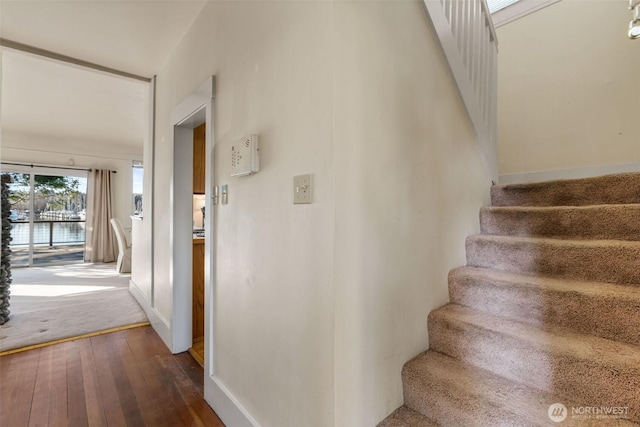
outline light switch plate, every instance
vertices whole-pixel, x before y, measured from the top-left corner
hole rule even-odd
[[[311,174],[295,176],[293,181],[294,197],[294,204],[310,204],[312,199],[312,178]]]
[[[227,185],[222,185],[220,186],[221,194],[221,204],[224,205],[228,204],[228,194]]]

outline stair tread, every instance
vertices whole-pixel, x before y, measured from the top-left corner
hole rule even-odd
[[[534,326],[454,304],[450,304],[432,312],[429,316],[429,326],[430,348],[503,377],[509,380],[552,393],[562,393],[587,406],[611,406],[628,407],[627,418],[640,423],[640,363],[640,346],[633,345],[594,336],[576,333],[566,329],[550,326]]]
[[[614,205],[576,206],[526,207],[518,206],[496,207],[483,207],[480,211],[480,223],[482,234],[491,235],[505,235],[529,237],[545,237],[557,239],[573,239],[577,240],[594,239],[608,239],[613,240],[636,241],[640,240],[640,204],[618,204]]]
[[[403,377],[409,390],[405,391],[406,404],[421,413],[426,410],[422,407],[430,404],[440,406],[438,393],[444,393],[447,401],[442,403],[447,406],[452,417],[462,417],[466,411],[476,416],[492,411],[485,409],[499,407],[503,416],[508,414],[512,417],[519,418],[522,425],[527,420],[539,419],[545,414],[546,408],[557,400],[548,398],[546,394],[538,390],[506,380],[482,369],[471,366],[440,353],[430,350],[407,362],[403,369]],[[433,381],[443,385],[444,390],[434,390]],[[412,393],[423,396],[412,401]],[[496,421],[499,414],[495,411]],[[429,412],[424,415],[433,416]]]
[[[510,243],[521,242],[533,244],[545,244],[560,247],[565,246],[588,247],[626,247],[634,249],[640,249],[640,241],[633,241],[613,239],[590,239],[586,240],[578,239],[560,239],[549,237],[516,236],[508,235],[479,234],[467,236],[467,240],[483,240]]]
[[[582,205],[574,206],[570,205],[552,206],[523,206],[519,205],[501,206],[484,206],[479,209],[486,211],[504,211],[508,212],[512,211],[533,212],[545,212],[568,211],[579,211],[602,210],[615,210],[619,209],[636,210],[640,210],[640,203],[620,203],[618,204],[604,204]]]
[[[377,427],[439,427],[439,425],[425,417],[421,414],[403,405],[397,409],[380,423],[379,423]]]
[[[553,425],[548,416],[549,405],[562,402],[567,408],[580,405],[566,397],[541,391],[535,388],[511,381],[480,368],[475,367],[435,351],[430,350],[419,355],[407,363],[403,369],[403,377],[405,384],[405,398],[407,405],[444,425],[530,426],[535,425]],[[568,417],[562,425],[578,425],[582,426],[601,425],[602,420],[574,420]],[[608,425],[623,426],[637,425],[627,420],[612,420]],[[474,424],[469,424],[470,419]]]
[[[536,276],[485,268],[465,266],[449,271],[449,294],[451,302],[480,311],[519,321],[539,327],[554,325],[578,333],[602,337],[640,346],[640,287],[633,285],[621,285],[617,284]]]
[[[571,239],[563,240],[550,238],[491,235],[473,235],[466,238],[467,265],[528,274],[537,274],[552,277],[581,280],[590,280],[640,286],[640,270],[637,263],[640,258],[640,241],[606,240],[577,240]]]
[[[502,184],[494,185],[491,189],[491,198],[493,206],[521,205],[534,206],[575,206],[601,204],[634,204],[640,202],[640,173],[625,173],[578,179],[558,180],[543,182],[515,184]]]
[[[532,275],[481,267],[467,266],[452,269],[449,276],[453,278],[467,276],[491,281],[493,284],[512,287],[534,287],[558,292],[562,292],[592,296],[603,295],[613,298],[640,302],[640,287],[621,284],[573,279],[566,279],[537,275]]]
[[[640,347],[617,341],[594,336],[576,333],[559,327],[549,326],[543,328],[488,313],[482,312],[456,304],[448,304],[435,310],[430,314],[430,318],[437,317],[445,318],[450,322],[471,324],[477,327],[528,342],[533,346],[541,350],[556,354],[565,354],[577,359],[589,360],[595,363],[602,363],[608,366],[637,371],[640,376]]]
[[[493,187],[500,188],[543,188],[553,186],[562,186],[586,184],[588,185],[593,184],[599,184],[604,181],[614,180],[619,181],[629,178],[635,178],[640,176],[640,173],[636,172],[622,172],[624,173],[610,174],[599,176],[580,178],[559,179],[536,182],[515,183],[503,184],[497,184]]]

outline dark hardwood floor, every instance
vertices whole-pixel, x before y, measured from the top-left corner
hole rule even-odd
[[[42,426],[129,426],[133,427],[146,426],[225,426],[203,399],[203,370],[187,352],[173,356],[150,326],[145,326],[0,357],[0,427]]]

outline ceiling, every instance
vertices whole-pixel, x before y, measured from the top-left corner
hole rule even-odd
[[[133,153],[140,152],[147,125],[148,83],[108,75],[13,51],[4,51],[2,59],[2,128],[4,133],[25,134],[39,136],[49,136],[51,140],[64,138],[91,143],[110,143],[122,148],[127,148]],[[11,146],[11,141],[5,141]]]
[[[0,37],[134,74],[150,77],[157,73],[204,5],[205,1],[183,0],[52,0],[43,1],[1,0]]]
[[[205,1],[137,0],[51,0],[45,1],[1,0],[0,5],[0,37],[9,40],[140,76],[151,77],[158,72],[204,5]],[[9,49],[2,48],[2,118],[3,144],[8,143],[6,135],[13,133],[85,140],[89,143],[103,144],[107,142],[130,147],[132,152],[141,152],[143,139],[147,128],[146,119],[148,88],[147,83],[87,69]]]

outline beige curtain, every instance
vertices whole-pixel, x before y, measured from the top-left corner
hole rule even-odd
[[[87,202],[85,262],[112,262],[116,260],[115,247],[115,238],[110,224],[110,220],[113,216],[111,170],[94,170],[89,173]]]

